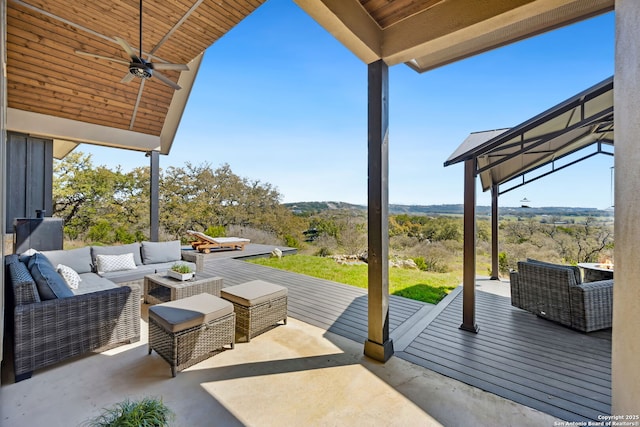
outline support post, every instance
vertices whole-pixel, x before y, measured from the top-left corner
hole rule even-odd
[[[5,251],[5,239],[6,209],[5,207],[7,194],[6,189],[6,124],[7,96],[6,70],[6,28],[7,18],[6,14],[7,4],[7,0],[0,0],[0,224],[2,232],[0,234],[0,256],[4,261]],[[4,316],[0,314],[0,361],[3,361],[4,335],[5,326],[4,323]],[[4,273],[0,277],[0,313],[4,313],[5,307]]]
[[[498,229],[499,231],[498,205],[499,187],[497,184],[493,184],[491,188],[492,203],[491,206],[491,253],[492,265],[491,280],[499,280],[499,260]]]
[[[393,353],[393,343],[389,336],[389,294],[388,271],[388,131],[388,67],[381,59],[368,66],[368,339],[365,343],[364,355],[385,363]]]
[[[159,152],[154,150],[147,153],[150,158],[150,232],[150,241],[155,242],[159,241]]]
[[[637,142],[640,131],[640,80],[637,75],[640,68],[640,1],[615,0],[616,34],[614,88],[615,167],[614,172],[614,196],[615,216],[614,220],[615,246],[614,250],[615,276],[613,299],[612,351],[611,357],[612,399],[611,414],[635,417],[640,415],[640,370],[638,366],[640,319],[639,311],[640,307],[640,264],[637,257],[640,252],[640,199],[637,192],[640,187],[640,175],[637,168],[640,163],[640,147]]]
[[[465,160],[464,195],[464,224],[463,271],[463,322],[459,329],[476,333],[478,332],[478,328],[475,322],[475,298],[476,242],[476,220],[475,216],[476,202],[475,175],[475,166],[476,158]]]

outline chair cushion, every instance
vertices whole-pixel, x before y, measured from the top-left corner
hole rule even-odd
[[[149,264],[164,263],[174,261],[179,261],[181,258],[181,245],[179,240],[173,240],[175,241],[161,242],[151,242],[143,241],[141,244],[142,262],[145,264]]]
[[[142,261],[140,251],[140,243],[130,243],[132,244],[109,246],[92,246],[91,249],[92,256],[92,260],[95,265],[97,255],[120,255],[128,253],[134,253],[134,260],[136,265],[141,265]]]
[[[74,295],[62,277],[56,270],[47,258],[42,253],[36,253],[30,258],[28,267],[36,283],[41,300],[47,300],[72,297]]]
[[[261,280],[255,280],[246,283],[221,289],[221,297],[228,300],[244,306],[248,307],[272,300],[287,295],[288,291],[285,287]]]
[[[166,330],[174,333],[213,321],[227,315],[233,313],[234,309],[231,303],[215,296],[205,293],[204,293],[178,300],[156,305],[149,308],[149,316],[155,320]]]
[[[98,274],[115,271],[133,270],[137,268],[134,259],[134,253],[124,253],[126,254],[114,255],[97,255],[96,260],[96,266]]]
[[[45,255],[52,265],[57,266],[61,264],[69,267],[79,274],[93,271],[92,270],[92,260],[90,247],[84,247],[80,248],[67,250],[60,250],[42,251],[41,253]]]

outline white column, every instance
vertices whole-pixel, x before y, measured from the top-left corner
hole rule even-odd
[[[614,290],[612,360],[612,415],[640,415],[640,77],[640,0],[615,0],[616,20],[615,73],[614,81],[615,175],[615,281]]]

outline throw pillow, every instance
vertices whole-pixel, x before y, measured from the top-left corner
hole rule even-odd
[[[82,280],[76,271],[69,267],[62,264],[58,264],[57,269],[58,273],[62,276],[69,288],[74,289],[78,289],[80,280]]]
[[[61,276],[46,257],[40,253],[36,253],[30,258],[28,266],[31,274],[35,281],[37,286],[39,295],[41,300],[50,300],[60,298],[74,297],[74,295]]]
[[[132,270],[137,268],[135,262],[133,253],[126,253],[128,254],[114,255],[97,255],[96,260],[98,273],[100,274],[113,271]]]

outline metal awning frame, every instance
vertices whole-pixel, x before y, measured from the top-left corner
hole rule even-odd
[[[447,160],[443,166],[447,166],[476,157],[476,158],[495,150],[505,141],[511,140],[519,135],[521,136],[544,123],[571,110],[578,108],[581,114],[580,122],[559,132],[563,133],[575,127],[585,126],[589,120],[594,121],[597,117],[584,118],[585,104],[611,90],[613,86],[613,77],[611,77],[580,93],[560,104],[545,111],[517,126],[512,128],[479,146],[466,152],[455,158]],[[612,106],[609,113],[613,114],[613,108]]]
[[[613,153],[602,149],[604,145],[611,145],[607,142],[600,141],[590,146],[596,145],[596,151],[585,155],[566,164],[556,167],[556,161],[589,147],[582,147],[576,150],[567,153],[551,161],[551,166],[552,170],[531,178],[526,178],[526,174],[533,172],[541,168],[549,165],[549,163],[542,165],[513,177],[507,182],[510,182],[520,177],[523,178],[521,182],[506,189],[499,187],[498,195],[501,195],[521,187],[525,185],[564,169],[594,156],[601,154],[612,156],[615,154]]]

